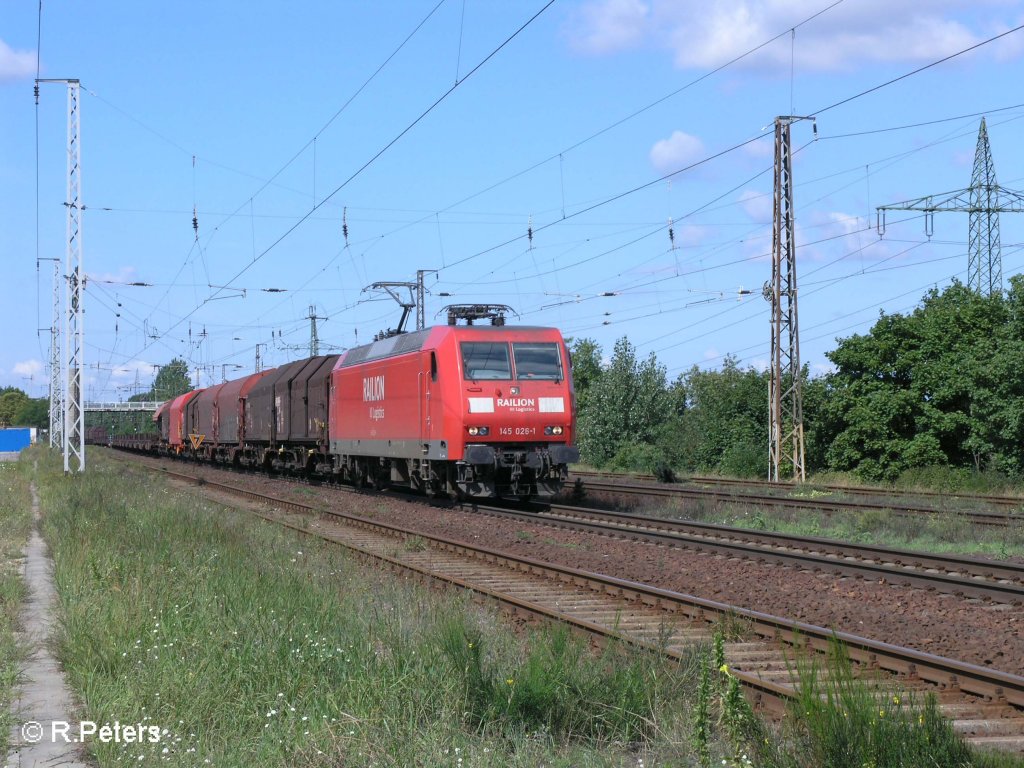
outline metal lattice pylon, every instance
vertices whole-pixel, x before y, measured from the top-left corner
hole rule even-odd
[[[61,291],[62,278],[61,273],[61,260],[55,257],[54,261],[53,290],[53,313],[50,331],[49,433],[49,443],[51,447],[63,450],[64,442],[64,411],[65,407],[62,358],[62,343],[60,331],[62,318]]]
[[[782,479],[784,464],[789,463],[794,479],[805,480],[805,459],[802,408],[802,384],[799,349],[796,260],[793,215],[793,189],[791,172],[790,125],[797,117],[776,117],[775,126],[775,169],[773,215],[773,265],[771,282],[764,285],[764,295],[771,305],[771,366],[769,388],[769,479],[775,483]]]
[[[999,191],[984,116],[980,124],[970,190],[968,271],[968,285],[987,296],[1002,291],[1001,252],[999,217]]]
[[[316,314],[316,309],[315,305],[310,305],[308,318],[310,321],[310,340],[309,349],[310,357],[314,357],[319,355],[319,338],[317,324],[318,317]]]
[[[72,471],[72,458],[76,465],[74,469],[81,473],[85,468],[85,436],[82,382],[83,358],[83,322],[82,299],[83,283],[82,256],[82,213],[84,208],[81,197],[80,92],[78,80],[68,80],[67,187],[67,294],[66,353],[65,358],[67,374],[65,395],[66,401],[64,432],[64,473]]]
[[[934,212],[939,211],[969,212],[968,271],[968,286],[980,293],[990,295],[1002,292],[1001,248],[999,224],[999,214],[1003,212],[1024,212],[1024,194],[1002,187],[997,183],[985,119],[981,118],[971,184],[969,188],[878,207],[878,231],[881,236],[885,231],[885,211],[890,210],[908,210],[925,212],[925,233],[930,236],[934,229]]]

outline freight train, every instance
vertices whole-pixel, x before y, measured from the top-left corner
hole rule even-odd
[[[579,461],[570,357],[559,330],[551,328],[449,324],[386,337],[337,355],[314,356],[204,389],[195,390],[164,403],[154,416],[160,435],[114,438],[113,446],[168,454],[231,466],[321,477],[376,488],[402,486],[426,493],[471,498],[547,498],[559,492],[566,478],[568,464]]]

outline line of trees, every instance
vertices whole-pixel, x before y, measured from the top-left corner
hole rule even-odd
[[[985,297],[958,283],[926,293],[919,307],[907,315],[883,313],[868,333],[837,340],[837,348],[826,354],[836,368],[832,373],[812,378],[802,371],[808,470],[850,472],[869,480],[892,481],[905,474],[931,467],[1002,474],[1015,479],[1024,475],[1024,277],[1015,276],[1004,294]],[[743,476],[768,475],[768,373],[751,368],[741,369],[735,359],[727,357],[719,371],[693,368],[671,381],[653,354],[641,360],[627,338],[617,341],[606,363],[601,348],[589,338],[571,341],[579,418],[578,438],[583,460],[596,466],[649,471],[717,472]]]

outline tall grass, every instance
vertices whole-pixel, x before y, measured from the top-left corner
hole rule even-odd
[[[26,587],[21,575],[22,552],[31,530],[31,502],[29,472],[25,464],[4,462],[0,464],[0,755],[6,755],[9,744],[9,737],[15,714],[12,710],[12,692],[18,677],[19,665],[24,653],[15,635],[21,603],[26,598]],[[31,459],[26,454],[21,460],[26,462]]]
[[[790,724],[793,739],[808,764],[823,768],[845,768],[849,766],[888,767],[981,768],[985,766],[1021,766],[1020,758],[1012,755],[980,754],[970,749],[941,714],[934,694],[910,695],[900,692],[890,684],[860,681],[854,677],[853,666],[840,645],[833,645],[826,664],[804,663],[797,667],[799,698],[792,704]]]
[[[153,723],[166,731],[158,744],[88,744],[100,765],[158,759],[169,764],[242,766],[353,765],[635,766],[645,754],[676,760],[681,751],[673,734],[685,725],[687,676],[669,661],[616,649],[594,656],[585,642],[554,629],[519,635],[462,599],[441,595],[355,565],[336,550],[238,513],[228,512],[95,460],[86,476],[64,477],[53,471],[44,478],[47,536],[53,550],[62,617],[58,653],[83,704],[85,720]]]
[[[458,682],[467,715],[476,727],[524,729],[549,733],[561,738],[619,739],[631,742],[649,739],[657,726],[660,703],[678,699],[679,678],[660,675],[657,665],[612,643],[595,659],[589,648],[563,626],[542,634],[519,663],[506,667],[486,654],[486,641],[481,632],[458,616],[439,626],[438,645],[453,679]]]
[[[834,645],[827,656],[800,660],[792,670],[798,694],[790,704],[780,730],[775,733],[753,713],[741,696],[739,682],[723,661],[721,649],[722,637],[717,635],[713,652],[703,652],[692,733],[700,765],[709,768],[716,763],[707,744],[715,735],[731,747],[719,764],[733,768],[942,768],[1021,768],[1020,756],[974,751],[955,733],[950,722],[943,717],[933,694],[909,696],[884,681],[861,680],[854,675],[854,667],[840,645]]]

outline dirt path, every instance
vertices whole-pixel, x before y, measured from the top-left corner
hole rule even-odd
[[[49,641],[53,627],[56,596],[52,574],[52,566],[46,545],[40,534],[40,510],[37,492],[34,483],[32,489],[33,530],[25,551],[24,577],[29,590],[29,597],[21,611],[21,640],[32,650],[22,668],[22,680],[13,698],[16,722],[11,735],[11,751],[5,761],[6,768],[32,768],[44,766],[59,766],[63,768],[86,768],[80,746],[75,740],[79,722],[73,719],[74,704],[59,664],[49,650]],[[60,735],[65,724],[70,724],[66,740]]]

